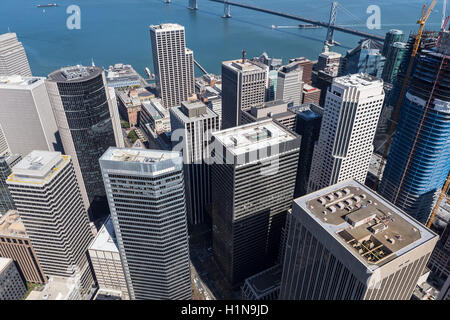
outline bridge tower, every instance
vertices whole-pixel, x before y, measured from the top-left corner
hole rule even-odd
[[[231,18],[231,7],[228,2],[228,0],[224,0],[224,15],[221,17],[226,18]]]
[[[334,37],[334,27],[336,23],[336,22],[338,3],[337,1],[336,1],[332,3],[330,14],[329,25],[328,27],[326,39],[324,43],[323,52],[327,52],[329,51],[329,47],[334,45],[335,44]]]
[[[188,5],[188,9],[193,10],[198,10],[198,4],[197,0],[189,0],[188,3],[189,3]]]
[[[164,0],[164,3],[169,3],[170,5],[171,1],[172,0]]]

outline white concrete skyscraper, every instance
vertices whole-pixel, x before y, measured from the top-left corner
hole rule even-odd
[[[336,78],[327,93],[319,139],[316,144],[314,151],[308,187],[308,193],[348,179],[356,179],[364,184],[373,151],[373,141],[385,96],[382,80],[362,73]]]
[[[211,203],[210,176],[209,166],[203,161],[209,156],[207,146],[210,133],[219,130],[219,121],[218,116],[203,103],[198,101],[192,103],[182,102],[181,107],[174,107],[170,109],[171,126],[172,130],[172,142],[175,137],[181,138],[181,142],[173,147],[178,151],[182,151],[185,165],[184,168],[186,187],[186,199],[188,220],[190,224],[196,224],[203,223],[207,204]]]
[[[33,151],[12,168],[12,174],[8,177],[7,182],[11,194],[43,270],[46,275],[66,278],[73,277],[79,280],[82,294],[88,294],[93,282],[93,278],[88,264],[87,253],[89,243],[94,239],[89,224],[87,213],[84,207],[71,158],[58,152],[40,151]]]
[[[45,78],[39,77],[24,77],[16,75],[14,76],[0,76],[0,125],[9,147],[11,153],[24,156],[35,150],[62,151],[62,145],[59,138],[59,134],[58,130],[51,106],[45,83]]]
[[[163,105],[167,108],[180,105],[182,101],[187,100],[193,94],[195,89],[194,76],[194,62],[193,51],[186,48],[185,37],[185,28],[179,24],[167,23],[166,24],[154,25],[150,25],[150,34],[153,58],[153,64],[157,81],[157,86],[162,99]]]
[[[139,300],[150,299],[191,299],[191,283],[183,171],[183,158],[179,152],[152,150],[109,148],[100,159],[105,187],[126,281],[130,298]]]
[[[21,76],[28,77],[32,77],[31,71],[26,54],[21,42],[19,42],[15,33],[6,33],[0,35],[0,76],[20,75]]]
[[[278,70],[277,84],[276,91],[276,99],[281,100],[293,106],[298,106],[302,104],[303,76],[303,68],[299,62],[293,62],[289,64],[282,67]]]
[[[362,184],[354,180],[347,180],[304,196],[294,200],[292,213],[290,220],[284,260],[280,294],[279,298],[283,300],[409,300],[420,277],[424,272],[428,260],[438,239],[437,235],[407,214]]]
[[[268,85],[268,67],[261,63],[248,60],[244,58],[242,59],[222,62],[222,117],[223,121],[222,128],[227,129],[242,124],[240,112],[250,110],[252,106],[259,105],[265,102],[266,89]]]

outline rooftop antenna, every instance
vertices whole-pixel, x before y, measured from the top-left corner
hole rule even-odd
[[[444,30],[446,21],[447,14],[446,16],[447,6],[447,0],[444,0],[443,3],[442,21],[441,25],[441,29]]]
[[[242,52],[242,64],[246,63],[245,62],[246,51],[244,49]]]
[[[95,67],[94,59],[92,57],[91,60],[92,67]]]

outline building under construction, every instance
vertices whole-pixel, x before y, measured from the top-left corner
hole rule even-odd
[[[423,223],[427,221],[442,187],[450,170],[450,68],[449,64],[450,54],[450,31],[442,31],[437,45],[432,34],[424,34],[421,49],[416,58],[415,65],[409,81],[406,94],[401,109],[395,135],[390,150],[379,190],[380,194]],[[415,38],[411,35],[409,43]]]

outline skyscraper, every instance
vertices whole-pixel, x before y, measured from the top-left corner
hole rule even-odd
[[[296,62],[297,62],[302,66],[303,70],[302,77],[302,81],[306,84],[311,85],[312,83],[312,74],[313,62],[308,59],[304,57],[300,57],[298,58],[290,59],[289,63]]]
[[[401,108],[395,135],[392,143],[379,189],[380,194],[423,223],[427,221],[439,193],[445,181],[450,169],[450,88],[448,84],[450,77],[449,57],[450,53],[450,32],[442,32],[440,45],[434,50],[423,49],[416,59],[415,70],[410,79],[406,95]]]
[[[181,141],[174,147],[176,151],[182,151],[184,163],[185,185],[188,222],[193,225],[203,223],[205,219],[206,206],[210,204],[211,200],[210,170],[205,160],[209,157],[207,145],[209,141],[211,133],[219,130],[219,121],[218,116],[203,103],[199,101],[190,103],[188,102],[182,102],[181,106],[170,108],[170,114],[172,134],[172,141],[181,138]]]
[[[407,53],[407,47],[406,43],[400,42],[395,42],[391,47],[385,61],[384,68],[382,74],[382,79],[386,82],[393,84],[396,83],[396,78],[404,58]]]
[[[179,152],[151,150],[109,148],[101,158],[100,161],[113,223],[129,294],[131,299],[191,299],[191,283],[183,171],[183,158]]]
[[[113,122],[119,121],[111,112],[111,103],[103,69],[98,67],[86,67],[77,65],[77,66],[63,68],[50,74],[46,83],[51,103],[61,138],[65,153],[71,156],[84,203],[88,210],[93,202],[106,204],[104,185],[98,160],[108,147],[116,145]]]
[[[62,147],[57,127],[51,106],[45,83],[45,78],[41,77],[24,77],[16,75],[14,76],[0,76],[0,125],[9,147],[11,153],[25,156],[35,149],[53,151],[62,151]]]
[[[386,33],[385,39],[383,45],[382,52],[381,52],[383,56],[388,57],[389,55],[390,50],[391,50],[394,43],[403,41],[404,33],[402,30],[392,29]]]
[[[286,212],[290,207],[293,197],[300,142],[298,136],[273,121],[268,119],[213,133],[212,192],[213,251],[216,261],[230,284],[237,285],[246,278],[274,265],[278,256],[281,232],[285,222]]]
[[[251,61],[244,58],[241,60],[226,61],[222,63],[222,109],[223,123],[222,127],[225,129],[233,127],[241,124],[240,117],[241,111],[249,110],[252,106],[263,103],[265,100],[266,87],[268,83],[268,67],[261,63]]]
[[[354,180],[348,180],[304,196],[294,200],[284,260],[281,286],[280,299],[299,300],[409,300],[420,276],[423,274],[424,269],[438,238],[436,234],[378,195],[362,184]]]
[[[384,98],[383,81],[363,73],[336,78],[327,93],[319,139],[314,151],[308,187],[308,192],[312,192],[344,180],[353,178],[361,182],[365,181],[370,161],[373,151],[373,141]]]
[[[0,76],[4,76],[19,75],[25,77],[31,77],[31,71],[26,54],[21,42],[19,42],[15,33],[6,33],[0,35]]]
[[[348,52],[343,60],[343,75],[346,75],[358,73],[363,73],[374,76],[374,77],[381,78],[386,58],[381,53],[382,48],[383,48],[382,44],[374,40],[369,39],[361,40],[358,46]]]
[[[12,172],[7,181],[8,186],[21,218],[43,270],[46,276],[55,276],[67,278],[74,277],[78,279],[84,296],[88,297],[93,284],[93,280],[87,258],[87,250],[93,236],[86,211],[84,207],[70,156],[62,155],[58,152],[40,151],[33,151],[12,168]]]
[[[290,105],[297,106],[301,104],[303,83],[302,78],[303,69],[299,62],[293,62],[289,64],[282,67],[278,70],[277,88],[276,94],[277,100],[282,100],[286,102]]]
[[[0,301],[7,300],[21,300],[27,292],[27,288],[13,260],[9,258],[0,257]]]
[[[153,57],[153,64],[157,81],[157,85],[164,107],[167,108],[180,105],[182,101],[187,100],[193,94],[195,89],[194,74],[194,59],[192,50],[186,49],[185,36],[185,28],[179,24],[167,23],[168,24],[150,25],[150,34]]]
[[[6,212],[11,209],[15,209],[15,206],[7,185],[6,180],[12,172],[11,169],[15,163],[16,164],[21,159],[20,155],[12,155],[10,156],[0,156],[0,216]]]

